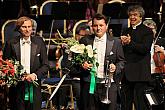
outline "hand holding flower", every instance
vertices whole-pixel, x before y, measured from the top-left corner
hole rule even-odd
[[[93,66],[93,64],[91,64],[86,61],[82,64],[82,67],[86,70],[88,70],[92,68]]]
[[[33,74],[26,74],[28,75],[24,78],[29,82],[31,82],[35,80],[36,78],[37,77]]]
[[[31,82],[37,87],[39,85],[37,81],[38,80],[36,74],[35,73],[29,74],[30,73],[25,73],[21,76],[23,76],[22,79],[23,81],[27,80],[25,81]]]

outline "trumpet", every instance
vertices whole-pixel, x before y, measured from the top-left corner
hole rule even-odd
[[[109,92],[109,88],[111,87],[111,77],[113,73],[110,72],[110,74],[108,74],[109,72],[109,62],[107,59],[107,63],[105,77],[105,81],[106,93],[105,97],[100,101],[105,104],[110,104],[111,102],[110,98],[109,100],[109,94],[108,96]]]

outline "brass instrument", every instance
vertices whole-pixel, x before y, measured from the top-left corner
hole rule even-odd
[[[100,101],[105,104],[110,104],[111,102],[109,98],[109,94],[108,96],[109,92],[109,89],[111,85],[111,77],[112,73],[108,74],[109,72],[109,62],[107,59],[106,63],[107,63],[105,77],[105,83],[106,91],[106,95],[103,99],[103,100]]]

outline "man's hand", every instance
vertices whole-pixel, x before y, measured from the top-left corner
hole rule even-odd
[[[109,66],[109,77],[112,78],[113,78],[113,74],[114,74],[116,70],[116,67],[112,62]]]
[[[160,52],[164,54],[165,56],[165,51],[163,47],[161,47],[158,45],[154,45],[155,52]]]
[[[83,63],[82,66],[85,70],[88,70],[92,68],[93,64],[89,64],[87,61]]]
[[[28,75],[24,78],[29,82],[33,82],[32,81],[36,80],[36,76],[33,72],[32,74],[26,74]]]
[[[116,67],[112,62],[109,66],[109,69],[110,73],[114,73],[116,69]]]
[[[120,37],[121,39],[122,44],[125,45],[130,43],[131,41],[131,37],[128,33],[127,36],[122,36]]]

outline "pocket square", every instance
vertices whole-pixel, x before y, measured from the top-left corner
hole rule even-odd
[[[115,54],[111,51],[110,54],[111,55]]]
[[[40,54],[37,54],[37,56],[40,56]]]

